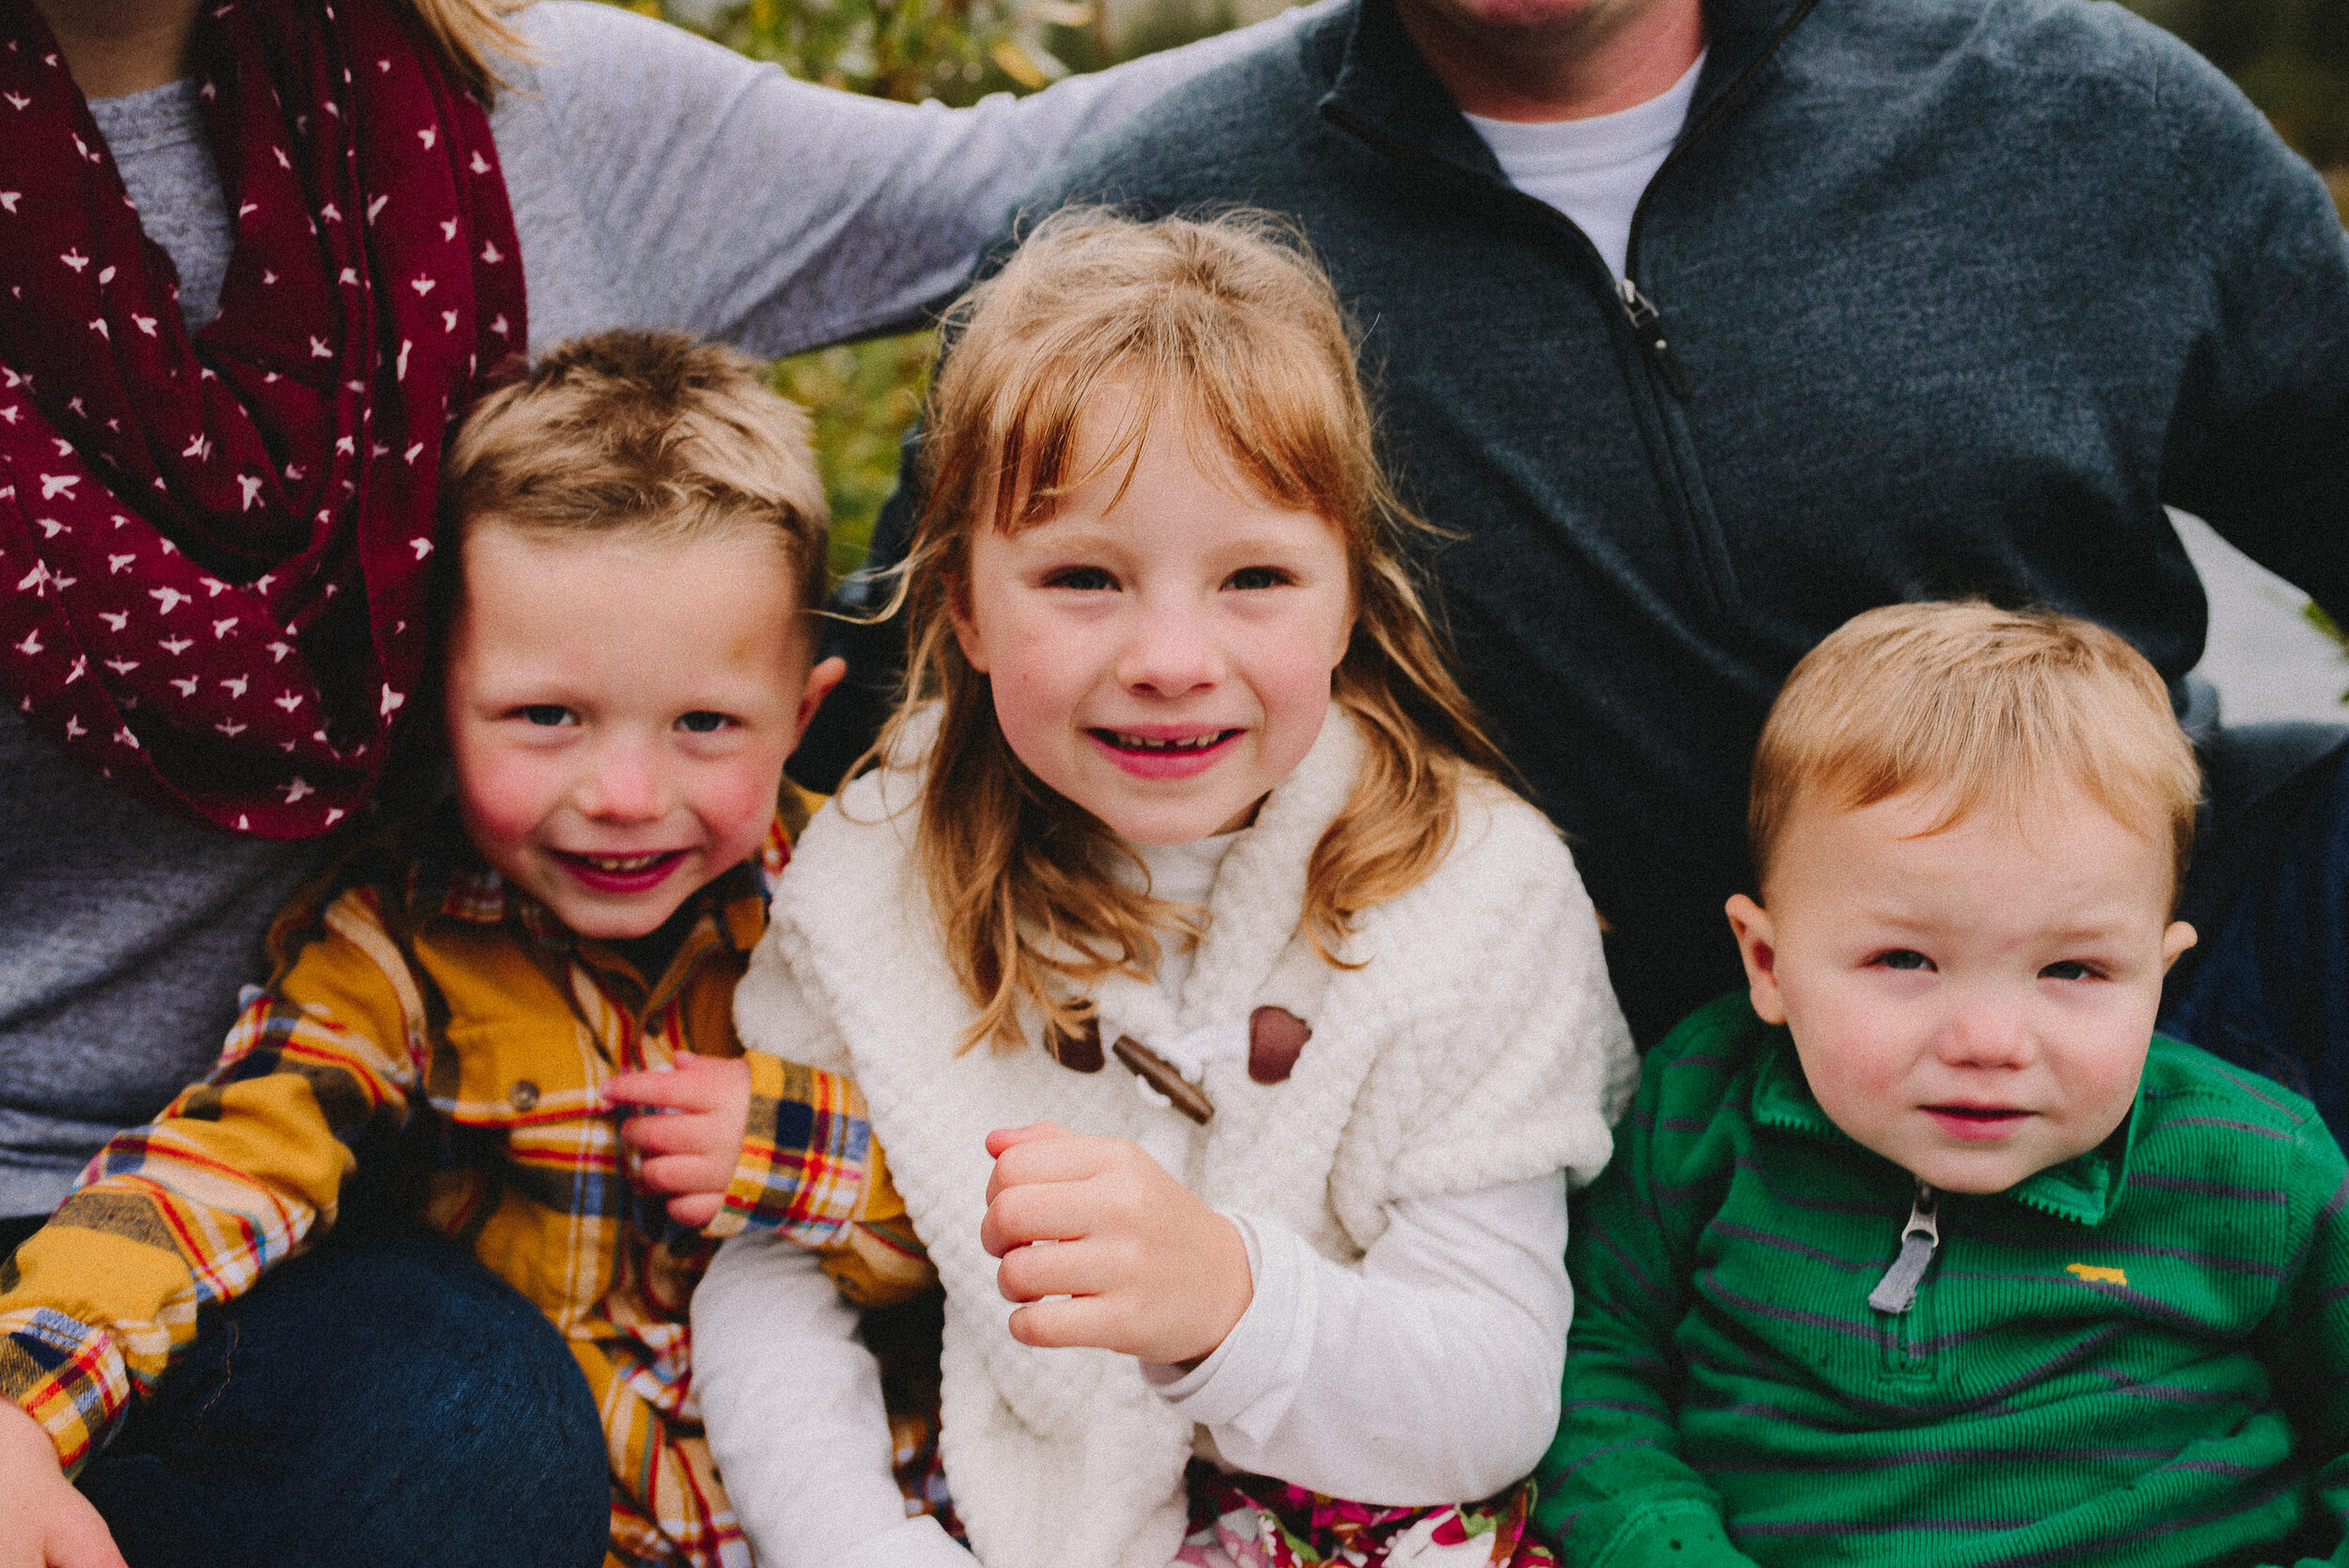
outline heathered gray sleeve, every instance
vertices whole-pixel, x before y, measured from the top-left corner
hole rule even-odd
[[[1145,106],[1170,87],[1249,50],[1288,40],[1302,12],[1057,85],[1027,99],[996,95],[969,109],[894,103],[813,85],[641,15],[582,0],[539,0],[521,19],[536,57],[499,102],[494,130],[521,233],[534,347],[611,325],[667,327],[729,339],[770,356],[910,324],[953,294],[1020,194],[1073,144]]]
[[[2159,96],[2174,160],[2178,243],[2201,247],[2211,257],[2211,311],[2179,401],[2162,479],[2162,500],[2204,518],[2230,542],[2305,592],[2338,620],[2349,616],[2349,240],[2331,194],[2314,169],[2285,145],[2267,120],[2208,60],[2158,34]]]

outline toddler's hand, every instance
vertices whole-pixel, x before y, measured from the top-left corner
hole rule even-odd
[[[1013,1337],[1033,1346],[1097,1346],[1165,1364],[1197,1361],[1220,1346],[1253,1299],[1246,1249],[1237,1228],[1189,1191],[1139,1146],[1127,1140],[1077,1135],[1050,1122],[988,1134],[987,1148],[996,1157],[981,1239],[988,1253],[1001,1259],[998,1286],[1007,1299],[1026,1303],[1009,1318]]]
[[[741,1060],[700,1056],[680,1053],[672,1070],[617,1074],[605,1084],[605,1096],[614,1104],[668,1109],[673,1114],[630,1116],[621,1125],[620,1137],[639,1155],[639,1182],[653,1191],[674,1194],[666,1206],[670,1217],[680,1224],[699,1229],[717,1216],[738,1164],[746,1133],[751,1080],[749,1064]]]

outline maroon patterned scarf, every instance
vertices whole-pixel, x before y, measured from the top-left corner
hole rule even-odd
[[[422,675],[438,464],[445,430],[489,372],[525,345],[523,285],[513,222],[484,106],[459,90],[415,18],[395,0],[206,0],[194,44],[204,119],[236,225],[218,318],[193,335],[182,325],[174,264],[143,232],[119,175],[47,28],[26,0],[0,3],[0,686],[36,726],[97,774],[150,805],[231,831],[286,840],[322,832],[364,803],[381,771],[391,732]]]

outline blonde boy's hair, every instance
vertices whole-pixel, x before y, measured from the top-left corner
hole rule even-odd
[[[1353,339],[1332,287],[1294,229],[1261,212],[1142,224],[1097,210],[1067,210],[1043,223],[1000,273],[972,289],[951,314],[952,348],[930,396],[924,462],[927,496],[904,567],[910,642],[906,698],[883,748],[922,704],[941,706],[916,850],[947,938],[946,950],[979,1015],[965,1043],[1023,1044],[1023,1015],[1073,1033],[1091,1014],[1081,988],[1110,971],[1148,976],[1159,958],[1159,931],[1197,932],[1181,908],[1128,890],[1105,874],[1116,843],[1105,826],[1044,785],[1015,756],[996,723],[988,680],[970,667],[951,631],[947,595],[966,579],[972,537],[983,527],[1016,532],[1049,519],[1063,499],[1102,473],[1131,472],[1154,423],[1179,418],[1216,440],[1240,476],[1267,502],[1320,516],[1344,541],[1359,621],[1333,679],[1333,700],[1363,722],[1369,751],[1360,784],[1311,856],[1304,915],[1308,938],[1330,962],[1357,913],[1422,881],[1450,845],[1463,769],[1501,766],[1443,657],[1401,549],[1405,533],[1423,527],[1397,501],[1377,458],[1374,424],[1356,375]],[[1095,468],[1076,469],[1081,420],[1109,388],[1134,391],[1133,412]]]
[[[731,349],[677,334],[623,330],[584,336],[549,350],[519,380],[485,396],[465,420],[444,461],[442,499],[454,560],[471,531],[485,521],[543,535],[614,533],[692,538],[730,532],[770,531],[795,562],[801,610],[823,603],[829,513],[803,410],[770,389],[759,364]]]
[[[1856,615],[1797,664],[1767,717],[1754,759],[1748,825],[1756,875],[1766,895],[1774,855],[1797,804],[1807,796],[1852,811],[1915,789],[1942,793],[1945,810],[1929,831],[1940,831],[1984,806],[2018,815],[2053,787],[2078,787],[2123,825],[2172,850],[2173,895],[2184,880],[2201,794],[2199,767],[2158,674],[2126,641],[2090,621],[2047,611],[2010,611],[1972,600],[1890,605]]]

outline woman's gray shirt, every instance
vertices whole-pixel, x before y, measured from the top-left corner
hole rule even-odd
[[[968,111],[892,103],[815,87],[626,10],[579,0],[541,0],[520,18],[533,58],[506,74],[492,123],[521,239],[534,349],[610,326],[674,327],[773,356],[910,323],[954,292],[1021,193],[1076,140],[1122,118],[1196,72],[1289,31],[1288,18],[1017,99],[995,97]],[[151,812],[94,779],[0,708],[0,1217],[47,1212],[115,1130],[145,1121],[212,1063],[244,986],[263,978],[260,937],[271,915],[333,847],[229,839]],[[197,117],[192,83],[92,104],[148,233],[173,256],[191,321],[212,316],[232,244],[229,215]]]

